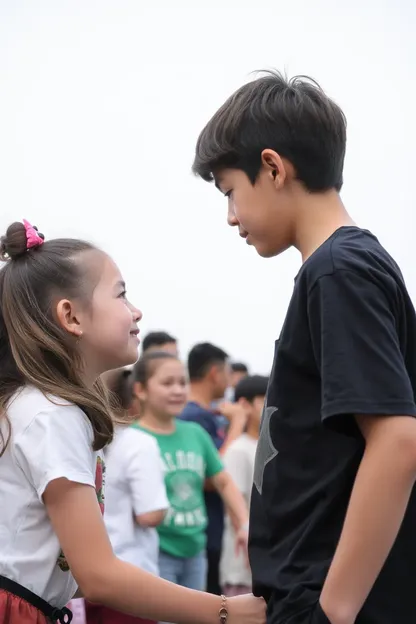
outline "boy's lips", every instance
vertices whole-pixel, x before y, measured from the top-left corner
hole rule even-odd
[[[244,231],[240,231],[239,233],[240,237],[241,237],[246,240],[246,242],[249,246],[251,243],[249,237],[249,233]]]
[[[130,336],[134,337],[139,343],[140,341],[139,336],[140,330],[139,329],[135,329],[135,330],[130,331]]]

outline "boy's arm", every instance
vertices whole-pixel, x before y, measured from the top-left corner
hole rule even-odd
[[[405,416],[358,416],[357,421],[366,441],[366,449],[356,478],[340,540],[321,594],[321,606],[332,624],[353,624],[382,568],[398,534],[416,477],[416,419]]]
[[[312,348],[321,379],[321,417],[324,426],[351,440],[347,445],[353,454],[364,451],[352,490],[341,536],[322,591],[320,603],[332,624],[353,624],[380,572],[397,536],[416,477],[416,408],[413,389],[404,361],[405,335],[399,333],[406,320],[403,294],[396,281],[385,273],[367,270],[363,273],[351,270],[339,270],[319,278],[308,293],[308,318]]]
[[[238,549],[242,545],[246,550],[248,538],[248,519],[249,521],[247,506],[243,496],[240,492],[229,474],[224,468],[217,450],[206,432],[200,431],[201,441],[205,447],[206,476],[209,478],[213,486],[223,500],[225,505],[231,513],[237,530],[236,540]]]
[[[216,490],[217,490],[229,512],[236,532],[236,551],[242,550],[245,553],[247,549],[248,537],[249,519],[247,506],[243,496],[227,471],[223,470],[212,478]]]
[[[224,468],[230,476],[236,487],[243,496],[245,501],[249,498],[250,492],[247,488],[252,486],[252,478],[249,472],[247,461],[247,457],[243,449],[235,444],[231,444],[223,456]],[[227,512],[230,518],[233,528],[236,533],[240,530],[240,526],[238,518],[231,508],[227,507]]]

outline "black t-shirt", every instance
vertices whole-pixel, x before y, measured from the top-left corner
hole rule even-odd
[[[337,230],[303,265],[298,275],[281,335],[276,345],[257,453],[251,506],[250,557],[253,575],[253,592],[268,600],[268,623],[273,624],[302,624],[328,621],[316,605],[340,535],[354,481],[364,450],[364,441],[353,414],[400,415],[416,416],[416,316],[399,268],[373,235],[356,227],[344,227]],[[416,493],[414,489],[400,532],[386,563],[357,619],[356,624],[416,624]]]

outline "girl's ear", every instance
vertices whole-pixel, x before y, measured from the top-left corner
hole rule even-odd
[[[61,327],[70,334],[77,338],[82,337],[82,326],[79,312],[73,302],[66,299],[58,301],[56,308],[56,316]]]
[[[145,402],[147,397],[147,393],[142,383],[138,382],[134,382],[133,387],[133,396],[141,402]]]

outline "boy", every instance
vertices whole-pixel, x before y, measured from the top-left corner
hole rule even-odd
[[[223,457],[224,465],[229,474],[249,505],[253,480],[255,456],[259,432],[260,422],[269,378],[259,375],[243,377],[235,387],[235,402],[241,405],[247,415],[247,421],[246,430],[230,444]],[[250,593],[252,584],[251,573],[246,556],[242,552],[237,554],[235,548],[235,536],[231,518],[227,517],[225,524],[221,562],[221,580],[224,594],[232,596]]]
[[[269,73],[240,88],[211,119],[198,138],[193,170],[206,180],[213,180],[228,200],[228,221],[262,257],[272,257],[295,245],[304,262],[297,276],[285,323],[276,346],[257,452],[251,505],[250,552],[254,591],[268,600],[268,622],[275,624],[337,623],[341,624],[415,624],[416,602],[414,594],[416,505],[414,484],[416,476],[416,316],[399,268],[372,234],[355,226],[340,199],[346,141],[346,120],[340,108],[313,82],[301,76],[288,81],[278,73]]]

